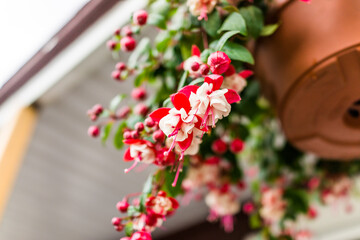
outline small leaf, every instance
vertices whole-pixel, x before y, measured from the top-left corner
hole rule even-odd
[[[109,107],[110,111],[115,112],[121,102],[126,96],[125,94],[120,94],[116,96],[111,100]]]
[[[220,51],[223,47],[225,43],[226,43],[228,39],[237,34],[241,32],[237,31],[228,31],[230,32],[226,32],[219,40],[217,44],[215,49],[217,50],[215,51]]]
[[[107,124],[102,128],[101,135],[101,139],[103,144],[105,144],[106,141],[109,136],[113,123],[111,122]]]
[[[147,24],[152,25],[158,27],[162,29],[166,29],[166,20],[164,16],[160,14],[154,13],[150,13],[148,17]]]
[[[218,32],[217,32],[221,25],[221,20],[220,15],[218,11],[214,11],[208,16],[208,20],[206,21],[202,21],[203,28],[205,29],[205,30],[210,36],[215,37],[217,36]]]
[[[187,85],[195,85],[199,83],[202,83],[204,80],[204,78],[198,78],[194,80]]]
[[[247,31],[249,35],[255,38],[259,37],[260,34],[264,25],[263,20],[264,22],[263,17],[262,11],[258,8],[254,6],[247,6],[249,7],[244,7],[240,9],[240,12],[244,19],[245,19]]]
[[[177,91],[178,91],[182,88],[184,87],[185,83],[186,80],[188,75],[188,71],[185,71],[183,74],[179,83]]]
[[[271,35],[278,29],[279,25],[280,24],[272,24],[264,26],[262,30],[260,35],[263,36],[269,36]]]
[[[249,64],[254,64],[254,60],[251,53],[250,53],[248,49],[247,49],[243,46],[239,44],[231,42],[227,42],[224,46],[222,50],[224,52],[228,55],[230,59],[234,60],[238,60],[244,62],[251,63]]]
[[[147,179],[144,185],[143,190],[142,192],[146,194],[150,194],[152,190],[153,179],[153,175],[150,175]]]
[[[123,134],[124,130],[127,126],[127,123],[124,121],[119,125],[114,137],[114,146],[118,149],[122,148],[123,144],[124,144],[123,141]]]
[[[201,55],[200,57],[202,62],[206,63],[209,56],[213,51],[209,49],[205,49],[201,54]]]
[[[221,27],[218,31],[218,32],[227,31],[239,31],[239,33],[245,36],[247,35],[246,23],[242,15],[236,12],[234,12],[228,16]]]
[[[131,68],[135,68],[138,64],[139,59],[143,56],[149,56],[150,50],[151,50],[150,39],[148,38],[142,38],[138,45],[129,58],[128,62],[128,66]]]
[[[132,235],[133,231],[133,223],[129,221],[125,226],[125,232],[126,236],[130,237]]]
[[[237,12],[239,13],[239,9],[232,5],[226,5],[228,6],[224,6],[223,9],[228,12],[230,13]]]
[[[139,209],[132,205],[130,205],[127,210],[127,215],[130,216],[134,216],[138,214],[139,213]]]

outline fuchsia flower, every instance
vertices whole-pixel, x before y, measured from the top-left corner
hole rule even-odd
[[[197,88],[196,92],[191,92],[189,98],[191,106],[193,112],[203,118],[201,125],[201,127],[207,128],[207,126],[215,127],[215,123],[220,119],[229,115],[231,108],[231,104],[237,102],[241,100],[240,96],[234,90],[230,89],[219,89],[223,81],[223,76],[214,74],[205,77],[204,83],[201,87]]]
[[[282,198],[283,194],[283,190],[279,188],[275,188],[271,189],[270,188],[264,190],[261,197],[261,202],[262,206],[260,210],[260,214],[262,218],[264,218],[267,222],[272,223],[279,221],[283,216],[285,212],[285,209],[286,203]]]
[[[206,63],[210,66],[210,70],[211,70],[213,74],[221,74],[225,73],[228,69],[230,65],[231,61],[229,57],[225,53],[220,51],[217,51],[213,53],[208,57],[208,62]]]
[[[174,198],[170,197],[167,196],[166,192],[162,191],[159,191],[158,195],[156,197],[152,196],[147,199],[146,203],[147,211],[155,216],[162,218],[172,214],[179,206],[179,205],[178,201]]]
[[[217,5],[218,0],[188,0],[187,3],[187,5],[189,8],[190,13],[195,16],[198,16],[198,20],[202,20],[203,19],[207,20],[207,14],[211,13],[215,7],[216,3]]]
[[[124,155],[124,160],[127,161],[134,161],[133,165],[129,168],[125,169],[125,173],[127,173],[132,169],[140,162],[147,163],[145,164],[150,164],[154,162],[155,161],[156,153],[154,146],[152,143],[146,140],[138,139],[126,139],[125,138],[124,143],[130,145],[130,146],[127,150]]]
[[[228,69],[225,73],[225,77],[222,86],[224,88],[232,89],[239,93],[247,86],[247,82],[246,79],[254,74],[253,73],[251,70],[244,70],[237,74],[233,65],[230,65]]]
[[[189,72],[189,76],[195,78],[201,76],[200,65],[202,62],[200,56],[201,53],[199,48],[195,45],[193,45],[192,48],[192,56],[185,60],[183,64],[183,67],[184,71],[188,71]],[[199,63],[199,67],[197,69],[193,67],[195,63]]]

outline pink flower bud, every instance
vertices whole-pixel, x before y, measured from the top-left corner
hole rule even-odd
[[[124,225],[117,225],[119,226],[114,226],[114,229],[119,232],[123,230],[124,229]]]
[[[136,46],[136,43],[135,39],[129,36],[125,36],[127,37],[123,37],[120,42],[121,48],[122,50],[126,51],[130,51],[134,50]]]
[[[117,70],[114,70],[111,75],[113,79],[118,81],[121,80],[121,72]]]
[[[135,130],[138,132],[140,132],[144,130],[144,124],[141,122],[137,122],[135,125]]]
[[[116,29],[114,32],[114,36],[120,36],[121,30],[122,29]]]
[[[138,25],[145,25],[147,21],[148,15],[149,14],[145,11],[143,10],[140,10],[136,11],[133,15],[133,22]]]
[[[121,218],[115,217],[113,217],[111,221],[114,226],[116,226],[120,225],[121,221]]]
[[[162,130],[158,130],[154,132],[152,136],[152,137],[155,142],[163,142],[165,139],[165,135]]]
[[[126,69],[126,64],[123,62],[118,62],[115,66],[116,69],[120,71],[122,71]]]
[[[231,142],[230,147],[231,152],[236,153],[238,153],[242,151],[244,147],[244,143],[241,139],[237,138],[235,139]]]
[[[121,119],[126,118],[130,112],[132,110],[127,106],[123,106],[125,107],[120,108],[118,112],[117,113],[117,117]]]
[[[123,133],[123,138],[126,139],[131,139],[132,137],[131,132],[129,131],[127,131]]]
[[[92,109],[93,114],[98,115],[99,115],[103,112],[103,108],[102,105],[98,104],[97,104],[93,106]]]
[[[191,65],[191,70],[195,72],[199,70],[200,66],[201,65],[197,62],[193,62]]]
[[[132,36],[133,32],[132,34],[132,30],[130,26],[126,26],[122,28],[122,32],[123,36],[130,36],[128,37]]]
[[[135,139],[139,138],[139,133],[135,130],[133,131],[131,131],[131,138]]]
[[[129,206],[129,204],[126,199],[122,199],[124,200],[120,201],[116,204],[116,208],[121,212],[123,213],[127,212],[127,210]]]
[[[88,130],[88,135],[92,137],[97,137],[99,135],[100,131],[99,127],[97,126],[90,126]]]
[[[145,125],[150,128],[154,127],[155,126],[155,122],[152,118],[148,117],[150,118],[146,118],[145,121]]]
[[[225,72],[226,72],[230,65],[231,60],[230,59],[224,52],[218,51],[213,53],[209,56],[207,64],[210,66],[210,70],[215,74],[221,74]]]
[[[132,98],[136,100],[143,100],[145,99],[147,94],[146,95],[146,90],[143,88],[134,88],[131,93]]]
[[[109,40],[107,43],[107,48],[108,46],[109,50],[114,50],[116,48],[117,44],[117,42],[113,40]]]
[[[146,104],[140,103],[136,105],[134,109],[134,112],[139,115],[146,116],[147,112],[148,114],[149,108],[145,105]]]
[[[214,152],[218,154],[222,154],[226,152],[227,150],[227,145],[223,140],[219,139],[218,139],[213,142],[211,147],[213,151]]]
[[[249,214],[251,214],[255,209],[255,207],[253,203],[252,202],[248,202],[243,205],[243,209],[244,213]]]
[[[152,238],[150,234],[150,233],[143,231],[138,231],[140,232],[136,232],[132,235],[131,240],[152,240]]]
[[[207,75],[208,74],[210,69],[208,65],[204,64],[202,64],[199,69],[201,75]]]

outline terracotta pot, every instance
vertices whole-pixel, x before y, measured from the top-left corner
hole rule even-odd
[[[261,80],[264,93],[276,107],[285,133],[290,142],[302,150],[312,152],[322,157],[332,159],[352,159],[360,156],[360,15],[360,0],[314,0],[309,4],[296,0],[287,4],[277,15],[281,25],[277,32],[271,37],[260,40],[256,47],[256,73]]]

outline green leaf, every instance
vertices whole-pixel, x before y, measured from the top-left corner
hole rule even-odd
[[[188,71],[185,71],[183,74],[179,83],[177,91],[179,91],[182,87],[183,89],[184,84],[185,86],[185,82],[186,80],[188,75]]]
[[[260,35],[263,36],[269,36],[271,35],[278,29],[279,25],[280,24],[269,24],[271,25],[267,25],[263,27]]]
[[[164,16],[160,14],[154,13],[150,13],[148,17],[147,24],[151,25],[156,26],[162,29],[166,29],[166,20]]]
[[[204,78],[198,78],[194,80],[189,83],[188,85],[195,85],[199,83],[202,83],[204,80]]]
[[[247,49],[243,46],[239,44],[231,42],[227,42],[222,49],[222,51],[226,53],[229,57],[230,59],[235,60],[236,60],[252,64],[254,64],[254,60],[251,53],[250,53],[248,49]]]
[[[126,96],[125,94],[120,94],[116,96],[111,100],[109,107],[110,111],[115,112],[121,102]]]
[[[216,51],[220,51],[223,47],[225,43],[226,43],[228,39],[237,34],[241,32],[238,31],[228,31],[230,32],[226,32],[219,40],[217,44],[215,49]]]
[[[170,98],[168,98],[163,102],[163,106],[166,107],[172,107],[172,103]]]
[[[148,38],[142,38],[138,45],[129,58],[128,63],[129,68],[134,68],[138,65],[139,61],[139,59],[143,57],[148,58],[150,55],[151,46],[150,43],[150,39]]]
[[[133,224],[132,222],[128,222],[125,226],[125,230],[124,228],[126,236],[130,237],[132,235],[133,231]]]
[[[202,62],[206,63],[209,56],[213,51],[210,49],[205,49],[201,54],[201,56],[200,57]]]
[[[257,214],[252,214],[250,217],[250,225],[252,229],[255,229],[261,227],[261,220]]]
[[[202,21],[203,28],[205,29],[205,30],[210,36],[215,37],[217,36],[218,32],[217,32],[221,25],[221,20],[220,15],[218,11],[214,11],[208,16],[208,20],[206,21]]]
[[[260,36],[264,23],[262,11],[258,8],[254,6],[247,6],[249,7],[244,7],[239,10],[241,14],[245,20],[248,34],[253,37],[256,38]]]
[[[177,183],[177,184],[174,188],[172,185],[173,182],[176,174],[175,172],[171,172],[168,170],[164,170],[164,173],[163,171],[165,181],[164,186],[163,184],[162,189],[166,192],[167,192],[170,197],[175,197],[183,192],[181,185],[184,178],[185,178],[186,172],[186,167],[183,167],[183,171],[181,172],[180,173]]]
[[[170,33],[167,31],[162,31],[157,35],[155,40],[156,44],[156,49],[160,52],[165,52],[165,51],[171,42],[172,39]]]
[[[130,205],[127,210],[127,215],[129,216],[133,216],[138,215],[139,211],[140,210],[136,207],[132,205]]]
[[[111,122],[107,124],[102,128],[101,135],[101,139],[103,144],[105,144],[105,143],[109,136],[113,123]]]
[[[127,126],[127,123],[124,121],[119,125],[114,137],[114,146],[118,149],[122,148],[124,143],[123,142],[123,134],[124,130]]]
[[[232,5],[226,5],[228,6],[224,6],[223,9],[228,12],[230,13],[237,12],[239,13],[239,9]]]
[[[142,192],[146,194],[150,194],[152,190],[153,182],[153,175],[150,175],[147,179],[144,185],[143,190]]]
[[[245,36],[247,35],[247,30],[245,21],[242,15],[236,12],[234,12],[228,16],[221,27],[218,31],[218,32],[227,31],[239,31],[239,33]]]
[[[168,11],[169,11],[171,6],[169,2],[165,0],[158,0],[156,1],[150,5],[149,10],[150,13],[154,13],[162,15],[167,15]]]

